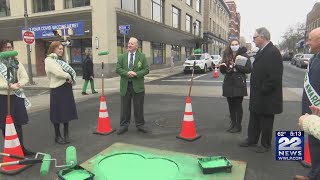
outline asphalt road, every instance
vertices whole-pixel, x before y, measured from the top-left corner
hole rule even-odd
[[[192,105],[197,131],[202,137],[198,140],[194,142],[187,142],[174,138],[179,134],[185,106],[185,97],[165,94],[153,94],[147,93],[145,99],[145,117],[147,124],[153,133],[145,134],[137,132],[133,122],[131,125],[128,133],[120,136],[114,134],[107,136],[101,136],[92,134],[95,128],[97,122],[99,107],[99,98],[94,98],[77,104],[77,107],[79,119],[72,121],[70,127],[71,131],[70,138],[72,143],[77,149],[79,163],[83,162],[105,149],[115,142],[121,142],[160,149],[194,154],[206,156],[219,155],[223,155],[233,160],[247,161],[246,180],[263,180],[290,179],[296,174],[303,174],[308,172],[308,169],[303,168],[298,162],[275,161],[275,146],[270,152],[263,154],[257,154],[250,148],[241,148],[237,146],[238,142],[246,138],[246,128],[248,124],[249,115],[248,108],[248,100],[245,99],[243,103],[244,111],[243,124],[243,131],[239,134],[230,134],[225,131],[229,124],[227,103],[225,98],[219,97],[207,97],[196,94],[192,99]],[[25,143],[27,147],[33,150],[48,153],[58,160],[59,165],[65,163],[65,150],[67,146],[54,143],[54,130],[49,120],[49,110],[45,110],[33,113],[29,113],[29,117],[31,121],[28,125],[24,126],[25,131]],[[292,101],[288,101],[284,103],[284,112],[276,116],[276,120],[274,126],[274,130],[299,130],[297,126],[298,119],[300,112],[300,102]],[[57,177],[56,173],[59,169],[52,166],[49,174],[45,177],[40,177],[39,172],[40,165],[34,165],[33,167],[15,176],[8,176],[0,175],[0,179],[9,180],[17,180],[26,179],[30,180],[43,179],[53,179]],[[294,88],[301,88],[305,70],[297,68],[285,62],[284,65],[285,68],[283,81],[285,85]],[[106,96],[112,127],[118,129],[119,126],[120,108],[120,95],[117,93]],[[212,72],[200,77],[195,80],[195,86],[210,86],[214,85],[219,86],[219,82],[210,82],[208,81],[216,81],[210,77]],[[172,82],[161,79],[148,84],[159,85],[158,88],[164,88]],[[188,86],[189,81],[175,81],[174,85],[180,84]],[[176,76],[165,79],[189,79],[183,78],[185,75],[180,74]],[[41,91],[30,95],[36,96]],[[3,149],[3,143],[0,143],[0,148]],[[0,142],[4,142],[0,137]],[[203,79],[207,81],[198,81]]]

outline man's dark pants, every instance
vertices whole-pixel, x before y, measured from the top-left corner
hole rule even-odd
[[[130,123],[131,117],[131,102],[133,99],[134,115],[134,116],[136,127],[141,127],[145,124],[144,117],[144,107],[143,109],[144,103],[144,98],[145,92],[135,93],[133,87],[132,82],[129,82],[128,85],[127,92],[125,96],[121,96],[121,109],[120,126],[123,127],[128,127]]]
[[[249,143],[256,144],[257,144],[261,133],[261,145],[266,148],[271,148],[271,144],[273,129],[274,118],[274,114],[261,114],[253,112],[250,112],[250,118],[248,128],[248,139]]]

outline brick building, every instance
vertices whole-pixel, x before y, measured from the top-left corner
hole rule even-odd
[[[235,1],[231,1],[227,0],[226,3],[229,8],[230,12],[229,24],[229,28],[228,39],[239,39],[240,35],[240,22],[241,18],[240,13],[237,12],[237,7]]]

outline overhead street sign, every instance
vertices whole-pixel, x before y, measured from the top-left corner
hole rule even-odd
[[[120,32],[120,33],[124,35],[128,35],[129,31],[130,30],[125,29],[121,29]]]
[[[23,37],[22,37],[24,42],[27,44],[32,45],[30,44],[34,44],[35,40],[35,33],[32,31],[27,31],[23,32]]]
[[[123,30],[130,30],[130,25],[119,25],[119,29],[120,31]]]

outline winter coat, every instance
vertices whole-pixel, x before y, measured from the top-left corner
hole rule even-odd
[[[262,51],[258,51],[252,66],[250,82],[250,98],[249,111],[260,114],[280,114],[283,110],[283,102],[282,83],[283,67],[283,63],[281,55],[278,49],[270,41],[263,49]]]
[[[83,62],[82,66],[83,72],[83,79],[87,80],[91,80],[92,79],[91,76],[94,77],[93,68],[93,63],[91,58],[87,56]]]
[[[251,69],[251,62],[246,53],[247,49],[244,47],[241,48],[240,47],[235,57],[230,56],[230,60],[234,62],[237,55],[240,55],[248,58],[247,62],[245,66],[235,65],[234,68],[230,68],[225,66],[220,66],[220,72],[225,75],[222,88],[223,88],[223,94],[221,94],[225,97],[236,97],[247,96],[246,73],[250,73]]]

